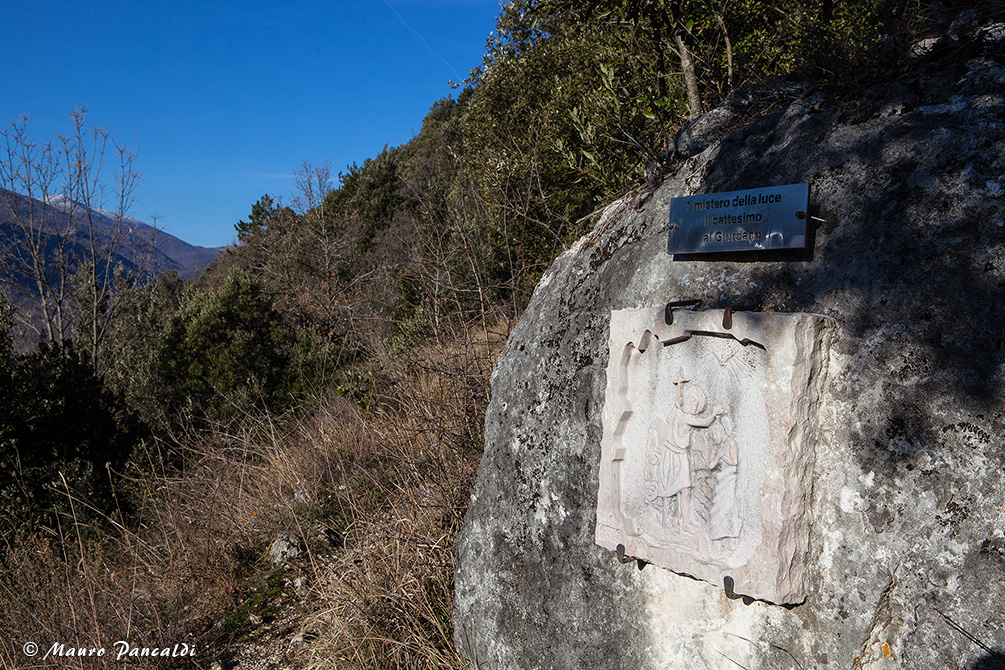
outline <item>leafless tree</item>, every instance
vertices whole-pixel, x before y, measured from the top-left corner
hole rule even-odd
[[[85,108],[76,108],[70,115],[72,130],[67,134],[58,134],[55,142],[40,144],[28,134],[28,118],[21,117],[0,133],[0,252],[0,282],[21,307],[19,318],[23,327],[43,342],[60,342],[76,332],[80,343],[97,366],[119,298],[115,284],[135,281],[145,268],[124,268],[117,261],[119,252],[138,234],[127,217],[140,177],[133,167],[136,151],[114,142],[106,128],[87,125]],[[113,171],[114,189],[106,183],[107,172]],[[113,156],[116,164],[110,171],[106,163]]]
[[[294,182],[297,188],[291,200],[292,208],[305,224],[307,253],[302,256],[310,272],[314,276],[317,306],[322,316],[329,324],[335,320],[339,298],[348,288],[339,282],[339,275],[347,261],[350,244],[348,238],[340,234],[337,214],[333,209],[327,197],[334,187],[330,163],[314,165],[304,160],[299,168],[294,170]]]
[[[28,135],[26,116],[12,122],[11,129],[2,131],[3,153],[0,163],[0,211],[6,219],[0,227],[0,243],[4,247],[0,259],[0,279],[18,305],[32,305],[34,314],[19,310],[20,321],[43,341],[59,341],[69,336],[70,269],[72,265],[72,243],[76,230],[72,213],[59,206],[55,198],[62,193],[63,160],[58,148],[49,143],[41,146]]]

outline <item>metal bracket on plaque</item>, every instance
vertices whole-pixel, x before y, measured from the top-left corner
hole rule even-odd
[[[689,307],[695,310],[699,309],[702,303],[701,299],[689,299],[687,300],[671,301],[666,304],[664,312],[664,320],[666,325],[672,325],[673,319],[672,310],[675,308]]]
[[[699,309],[702,303],[701,299],[689,299],[668,302],[665,307],[664,312],[664,323],[669,326],[673,324],[673,309],[678,308],[691,308],[693,311]],[[724,308],[722,322],[722,328],[729,331],[732,327],[732,316],[733,312],[744,311],[761,312],[763,304],[759,303],[758,304],[746,305],[738,307],[728,306]]]
[[[636,562],[637,566],[640,571],[649,563],[643,559],[632,556],[625,555],[625,548],[623,544],[618,544],[616,550],[616,556],[619,563],[626,564]]]
[[[760,312],[762,309],[762,302],[754,305],[748,305],[737,307],[727,306],[724,310],[722,324],[723,329],[728,330],[732,329],[732,316],[733,312],[744,311]]]

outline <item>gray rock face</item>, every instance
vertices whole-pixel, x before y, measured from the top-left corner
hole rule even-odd
[[[1005,448],[1005,200],[1005,67],[981,56],[960,64],[940,62],[910,81],[865,89],[854,104],[829,105],[821,96],[798,99],[720,138],[689,158],[650,196],[610,204],[596,228],[557,260],[543,278],[497,365],[486,423],[486,450],[458,546],[455,625],[458,646],[479,668],[994,668],[1005,658]],[[759,306],[768,311],[822,314],[832,324],[819,384],[804,602],[788,607],[741,599],[718,586],[651,565],[620,564],[612,551],[594,544],[611,310],[662,307],[668,300],[702,299],[706,308]],[[811,215],[820,219],[806,252],[672,258],[664,252],[671,197],[802,182],[811,183]]]

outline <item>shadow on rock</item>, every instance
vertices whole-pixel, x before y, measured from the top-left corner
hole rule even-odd
[[[1005,670],[1005,648],[999,651],[995,651],[984,656],[977,660],[974,664],[970,666],[969,670]]]

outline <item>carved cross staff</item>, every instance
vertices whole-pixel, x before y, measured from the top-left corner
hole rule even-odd
[[[678,387],[678,392],[677,405],[679,406],[682,398],[683,390],[683,385],[691,380],[683,378],[683,369],[684,368],[680,367],[677,379],[673,380],[673,384]]]

